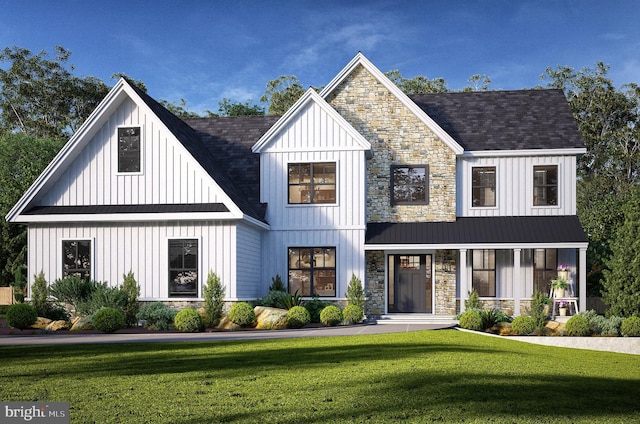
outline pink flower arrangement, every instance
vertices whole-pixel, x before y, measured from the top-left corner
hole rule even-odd
[[[569,304],[567,304],[569,303],[565,301],[561,301],[559,302],[558,303],[558,307],[561,308],[567,308]]]
[[[558,266],[557,270],[560,271],[567,271],[569,270],[569,266],[567,265],[562,264]]]

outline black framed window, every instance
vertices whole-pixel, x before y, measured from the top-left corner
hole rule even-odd
[[[480,297],[496,297],[496,271],[495,250],[491,249],[479,249],[477,250],[473,250],[472,259],[472,285]]]
[[[336,162],[327,162],[325,163],[290,163],[288,166],[288,204],[336,204]]]
[[[492,207],[496,206],[496,167],[472,167],[472,207]]]
[[[533,202],[534,206],[552,206],[558,204],[558,165],[546,165],[544,166],[534,166],[533,171],[533,185],[534,195]]]
[[[172,239],[168,241],[169,263],[169,296],[174,297],[197,297],[198,293],[198,239]]]
[[[429,176],[429,169],[428,165],[394,165],[391,169],[391,187],[392,195],[391,202],[394,205],[409,204],[428,204],[429,196],[428,184]]]
[[[63,243],[63,268],[62,277],[77,276],[87,281],[91,280],[91,240],[65,240]]]
[[[123,127],[118,129],[118,172],[127,173],[141,172],[141,131],[140,127]]]
[[[336,297],[336,247],[292,247],[288,249],[288,289],[291,294],[299,293],[300,295],[309,296],[317,295],[321,297]]]
[[[556,279],[558,274],[557,268],[558,264],[557,255],[558,257],[558,249],[534,249],[534,288],[545,294],[550,294],[551,280]]]

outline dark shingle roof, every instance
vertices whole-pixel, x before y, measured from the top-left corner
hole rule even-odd
[[[566,99],[562,90],[539,90],[497,91],[441,93],[408,96],[467,151],[541,149],[568,149],[585,147]]]
[[[366,230],[365,243],[370,245],[387,244],[424,244],[436,245],[445,244],[451,245],[482,244],[548,243],[547,244],[572,242],[577,243],[587,243],[587,239],[577,216],[520,216],[518,217],[462,217],[453,222],[395,223],[369,223]]]

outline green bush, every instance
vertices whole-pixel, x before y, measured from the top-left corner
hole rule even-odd
[[[52,303],[47,303],[47,308],[45,312],[44,317],[49,319],[53,321],[60,320],[69,321],[69,314],[67,310],[62,306],[58,304]]]
[[[298,291],[296,291],[295,294],[291,295],[286,293],[285,294],[283,298],[284,309],[290,309],[295,306],[301,306],[305,303]]]
[[[621,327],[621,334],[626,337],[640,337],[640,317],[636,316],[632,316],[627,318],[622,322]]]
[[[253,326],[256,320],[256,316],[253,307],[249,304],[245,302],[238,302],[232,306],[228,314],[228,317],[231,322],[241,327],[248,327]]]
[[[592,334],[607,336],[620,336],[620,328],[623,318],[614,316],[608,318],[598,314],[595,310],[589,310],[578,313],[577,315],[582,316],[588,321],[590,328]]]
[[[177,313],[174,320],[174,324],[177,329],[182,332],[199,332],[204,330],[204,321],[199,313],[196,309],[191,308],[187,308],[182,310]]]
[[[347,325],[357,324],[363,321],[364,315],[362,308],[357,305],[353,304],[348,306],[342,311],[344,320]]]
[[[205,313],[204,322],[205,326],[211,328],[216,327],[219,323],[223,314],[224,300],[226,289],[217,274],[210,270],[207,281],[203,289],[203,293],[205,302],[204,309]]]
[[[77,304],[88,300],[95,288],[96,283],[92,281],[88,281],[76,276],[71,276],[56,280],[51,284],[49,290],[50,294],[60,302],[71,304],[77,310]]]
[[[493,328],[496,324],[504,322],[511,322],[512,318],[508,315],[501,311],[493,308],[489,309],[484,309],[479,311],[482,321],[483,329]]]
[[[269,291],[273,291],[286,292],[284,285],[281,278],[279,274],[278,274],[274,277],[272,277],[272,284],[269,288]]]
[[[47,282],[44,275],[43,271],[40,271],[40,273],[34,276],[34,281],[31,288],[31,302],[38,316],[45,317],[47,312],[49,308],[48,295],[48,291]]]
[[[174,321],[175,314],[168,306],[161,302],[151,302],[143,305],[136,316],[138,320],[141,320],[145,322],[145,327],[152,329],[163,330],[168,330],[170,325]]]
[[[340,308],[334,305],[329,305],[322,310],[320,316],[321,323],[327,326],[335,326],[341,323],[343,319],[342,312]]]
[[[30,305],[23,303],[19,303],[10,306],[6,313],[6,319],[9,326],[23,330],[30,327],[36,323],[38,315],[35,309]]]
[[[140,293],[140,288],[135,279],[133,272],[130,269],[129,274],[123,275],[123,282],[120,290],[123,295],[124,305],[122,306],[122,310],[125,320],[126,327],[132,327],[136,325],[138,321],[136,316],[140,307],[138,300]]]
[[[105,333],[112,333],[125,327],[125,319],[123,314],[117,309],[109,307],[102,308],[93,315],[92,322],[92,326],[96,329]]]
[[[466,329],[470,330],[479,331],[483,330],[483,325],[482,318],[480,315],[480,313],[474,310],[470,310],[465,312],[460,316],[459,323],[460,327]]]
[[[531,318],[533,319],[535,327],[540,330],[544,329],[547,319],[547,314],[545,310],[550,301],[548,297],[543,293],[536,289],[533,294],[531,301],[530,312]]]
[[[480,300],[479,295],[475,289],[471,290],[473,291],[468,292],[468,299],[466,299],[464,303],[465,305],[465,310],[467,311],[472,310],[476,310],[478,311],[483,310],[483,305],[481,301]]]
[[[601,335],[606,336],[621,336],[621,326],[624,320],[624,318],[616,316],[612,316],[604,319],[602,326]]]
[[[513,319],[511,326],[511,330],[513,334],[520,335],[528,335],[532,333],[536,328],[535,322],[534,322],[533,318],[529,316],[522,315]]]
[[[301,306],[295,306],[288,310],[287,315],[287,324],[289,328],[299,328],[303,327],[311,322],[311,316],[309,312],[305,307]]]
[[[363,311],[365,304],[365,294],[362,285],[361,280],[354,275],[353,273],[347,288],[346,296],[349,305],[358,305]]]
[[[100,282],[92,281],[93,287],[85,300],[76,300],[76,310],[80,315],[89,316],[94,314],[102,308],[113,308],[118,310],[122,313],[127,303],[127,294],[118,287],[111,287],[105,282]]]
[[[277,308],[281,309],[285,309],[285,297],[289,296],[286,292],[277,290],[270,290],[266,297],[255,300],[255,306],[261,306]]]
[[[327,302],[320,300],[316,294],[312,300],[305,302],[304,307],[308,310],[311,317],[311,322],[316,323],[320,323],[320,313],[325,307],[329,305]]]
[[[565,333],[567,336],[582,337],[590,335],[590,328],[589,323],[585,317],[579,315],[575,315],[569,319],[565,325]]]

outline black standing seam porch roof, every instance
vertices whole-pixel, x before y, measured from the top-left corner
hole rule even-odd
[[[398,245],[427,244],[431,245],[482,244],[520,244],[543,243],[547,244],[566,243],[587,243],[587,238],[577,216],[520,216],[516,217],[462,217],[452,222],[373,223],[367,223],[365,245]]]

